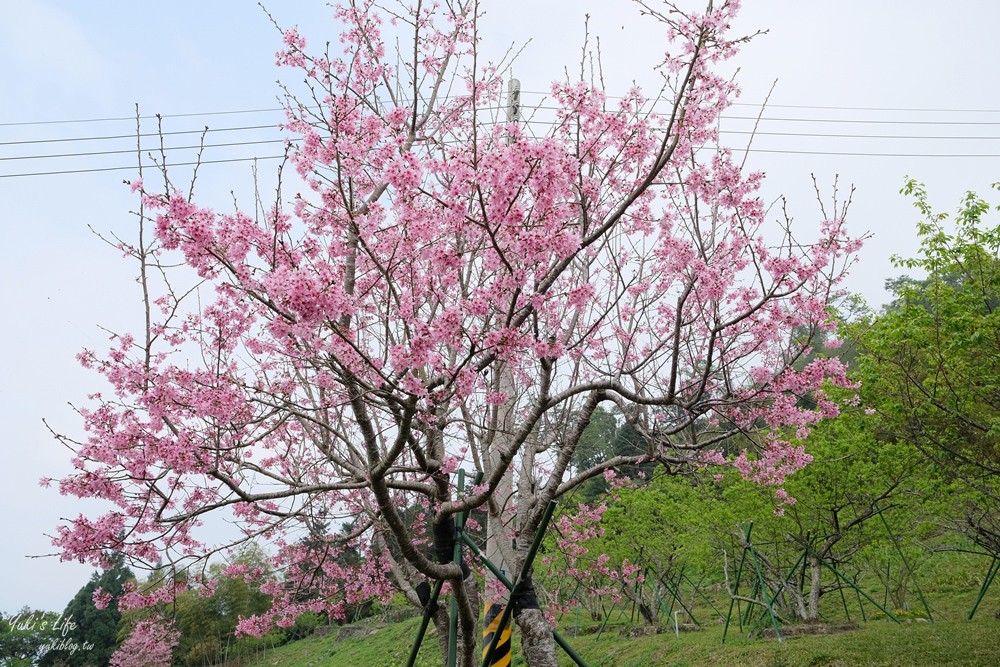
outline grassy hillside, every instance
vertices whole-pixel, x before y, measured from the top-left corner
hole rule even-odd
[[[590,619],[586,613],[569,612],[559,619],[560,630],[591,667],[646,667],[663,665],[697,667],[890,667],[951,665],[973,667],[1000,666],[1000,583],[995,585],[984,598],[973,622],[965,620],[978,595],[982,580],[983,558],[959,553],[942,553],[923,563],[921,588],[937,622],[923,620],[923,607],[911,593],[908,611],[893,610],[904,622],[900,625],[887,620],[866,602],[867,620],[856,629],[835,634],[790,637],[791,632],[783,626],[784,641],[747,638],[749,628],[769,625],[763,614],[753,617],[741,632],[735,612],[725,645],[722,641],[723,631],[721,613],[728,609],[729,596],[717,587],[696,598],[691,591],[684,592],[687,605],[704,626],[702,631],[660,634],[628,638],[621,633],[640,618],[625,606],[608,607],[610,622],[598,636],[599,623]],[[306,639],[267,651],[246,667],[404,667],[421,619],[415,617],[389,624],[383,618],[407,613],[407,608],[395,607],[344,631],[334,626],[330,635]],[[827,595],[821,603],[824,620],[833,625],[862,621],[856,595]],[[418,660],[419,667],[439,667],[438,639],[432,626],[425,639]],[[863,588],[881,602],[885,591],[870,577]],[[513,666],[522,665],[518,634],[515,628]],[[671,613],[658,614],[659,623],[666,626],[675,607],[671,605]],[[560,665],[571,667],[575,664],[563,654]]]
[[[605,631],[598,641],[593,633],[572,638],[571,643],[592,667],[647,667],[653,665],[740,667],[784,667],[925,666],[950,665],[976,667],[1000,664],[1000,621],[985,614],[974,621],[943,621],[936,623],[907,623],[899,625],[884,621],[869,622],[857,630],[833,635],[790,638],[780,643],[770,640],[748,640],[730,635],[725,645],[721,644],[722,627],[712,627],[701,632],[683,633],[679,638],[669,633],[627,640],[615,632]],[[306,639],[268,652],[248,667],[399,667],[404,666],[419,619],[410,620],[381,627],[368,637],[337,640],[337,631],[326,637]],[[418,663],[421,667],[439,666],[436,639],[432,630],[424,644]],[[524,665],[518,654],[516,639],[514,665]],[[573,665],[565,655],[561,665]]]

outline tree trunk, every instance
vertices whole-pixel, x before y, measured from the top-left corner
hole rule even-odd
[[[515,611],[515,620],[521,633],[521,645],[528,667],[558,667],[558,661],[555,642],[550,627],[541,610],[536,608]]]
[[[821,565],[819,559],[814,556],[808,556],[808,563],[810,574],[810,588],[806,621],[814,621],[819,618],[818,607],[821,589]]]
[[[446,602],[442,598],[442,603],[439,607],[438,611],[434,614],[433,619],[434,625],[437,631],[437,638],[442,661],[442,667],[447,667],[449,624],[449,619]]]
[[[460,564],[464,574],[460,591],[463,595],[458,597],[458,617],[456,650],[458,667],[475,667],[478,663],[480,598],[479,583],[463,558]],[[432,538],[437,562],[444,564],[453,561],[457,537],[454,517],[437,517],[432,526]],[[438,601],[439,607],[433,618],[438,636],[438,641],[442,656],[442,665],[447,666],[450,624],[449,613],[452,601],[448,596],[442,596]]]
[[[656,625],[657,618],[652,609],[647,605],[641,601],[638,608],[640,613],[647,625]]]
[[[458,624],[457,659],[456,664],[460,667],[477,667],[480,661],[479,647],[480,629],[478,620],[480,603],[479,585],[472,573],[463,581],[466,594],[470,604],[475,613],[476,622],[471,633],[467,634],[463,632],[461,623]],[[432,619],[437,630],[438,643],[442,658],[442,666],[447,667],[450,621],[449,617],[450,601],[443,595],[439,601],[439,607]]]
[[[463,582],[467,598],[473,611],[475,622],[471,633],[466,634],[462,632],[461,624],[459,624],[458,658],[458,665],[474,667],[480,664],[479,649],[481,634],[480,621],[481,609],[479,583],[470,571],[470,576],[465,578]]]
[[[655,625],[657,620],[655,615],[650,607],[643,598],[644,588],[641,588],[637,591],[629,587],[625,587],[624,591],[627,598],[637,605],[640,615],[647,625]]]
[[[799,579],[793,575],[785,587],[785,591],[787,594],[787,609],[783,609],[783,613],[799,622],[804,622],[808,617],[807,603],[804,592],[803,587],[799,585]]]

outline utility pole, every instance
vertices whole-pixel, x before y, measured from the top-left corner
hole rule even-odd
[[[508,123],[516,123],[521,121],[521,115],[520,92],[521,92],[520,81],[512,78],[508,83],[507,94],[507,101],[506,110]]]
[[[509,465],[494,494],[496,505],[489,510],[487,521],[486,555],[506,576],[514,572],[513,553],[510,537],[514,533],[513,488],[513,476]],[[504,589],[492,574],[487,571],[483,626],[483,640],[482,649],[484,657],[496,633],[501,635],[491,659],[491,665],[509,665],[511,657],[511,631],[510,614],[506,615],[507,622],[504,627],[500,628],[504,607],[503,600],[497,592]],[[487,459],[492,472],[500,465],[500,451],[507,444],[514,431],[514,421],[516,406],[516,390],[511,370],[501,363],[498,367],[497,390],[507,395],[507,402],[499,408],[497,427]],[[521,121],[520,83],[516,78],[508,81],[506,114],[508,124]],[[508,143],[513,140],[508,134]]]

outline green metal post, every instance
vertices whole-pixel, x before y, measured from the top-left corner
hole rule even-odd
[[[803,553],[796,562],[790,569],[784,579],[784,580],[778,587],[768,602],[768,607],[773,609],[773,605],[784,588],[788,579],[794,574],[800,563],[804,561],[808,552],[803,552]]]
[[[551,500],[547,506],[528,552],[512,588],[510,597],[501,616],[498,627],[504,628],[509,621],[516,601],[516,586],[527,578],[533,564],[534,559],[540,546],[549,522],[556,506],[555,500]],[[498,632],[493,635],[491,643],[484,656],[483,667],[488,667],[498,644],[502,633]]]
[[[749,534],[748,537],[748,547],[753,560],[761,592],[766,598],[766,591],[768,590],[764,582],[759,561],[757,557],[756,550],[749,541]],[[772,623],[776,636],[776,638],[779,643],[782,641],[778,627],[777,621],[770,603],[767,606],[767,611]]]
[[[667,578],[661,577],[659,580],[662,585],[667,589],[670,594],[670,604],[667,610],[668,617],[672,617],[674,606],[677,601],[676,595],[674,592],[666,582]]]
[[[587,663],[584,660],[558,632],[552,631],[553,637],[556,642],[573,661],[580,667],[588,667]]]
[[[686,566],[683,563],[680,567],[676,582],[675,584],[671,578],[671,582],[674,586],[674,591],[671,592],[674,599],[690,617],[691,614],[686,605],[684,605],[682,597],[681,586]],[[673,601],[670,608],[671,610],[670,614],[671,618],[675,618],[673,610]]]
[[[636,600],[639,600],[640,605],[642,599],[640,591],[640,584],[637,580],[634,585],[634,596],[632,602],[630,618],[630,623],[635,623],[636,607]],[[640,546],[637,563],[641,563],[642,559],[642,555],[646,545]]]
[[[968,617],[968,620],[972,620],[974,615],[997,573],[1000,569],[1000,561],[995,555],[980,591],[977,599]]]
[[[748,603],[746,608],[740,618],[740,627],[742,631],[744,626],[749,625],[750,619],[755,608],[752,604]],[[755,580],[752,585],[749,597],[752,600],[756,600],[760,592],[759,582]]]
[[[726,619],[722,641],[724,645],[731,621],[733,608],[737,601],[735,596],[738,596],[739,587],[746,556],[746,548],[742,553],[734,586],[731,593],[730,607]],[[745,532],[748,539],[752,528],[753,524],[751,522],[749,529]]]
[[[671,585],[660,579],[660,583],[670,592],[673,599],[679,604],[695,625],[701,625],[694,616],[692,612],[683,601],[679,585],[681,578],[679,578],[677,588],[671,588]],[[672,615],[673,604],[671,604],[668,616]],[[681,572],[681,577],[683,577],[683,572]]]
[[[579,637],[582,631],[581,617],[583,604],[576,596],[574,593],[573,599],[576,605],[576,622],[574,630],[574,638]]]
[[[805,591],[805,578],[808,565],[807,560],[803,558],[802,562],[802,566],[799,578],[799,591]],[[807,531],[806,537],[805,552],[807,554],[816,538],[811,538],[811,531]]]
[[[720,618],[724,616],[721,611],[716,607],[711,599],[703,592],[702,592],[700,584],[704,579],[704,575],[702,578],[697,584],[686,576],[684,578],[693,586],[695,594],[700,596],[719,616]]]
[[[874,605],[896,623],[902,622],[897,618],[886,608],[876,602],[873,598],[863,591],[851,580],[845,575],[840,572],[832,565],[825,560],[820,559],[821,564],[829,569],[839,578],[853,588],[858,593]]]
[[[578,636],[579,632],[580,625],[579,621],[580,613],[580,605],[576,604],[576,611],[575,615],[576,619],[575,624],[574,637]],[[578,582],[573,592],[569,597],[571,599],[576,602],[576,595],[580,588],[582,584],[582,580],[578,580]],[[563,615],[564,614],[560,614],[560,621]]]
[[[839,589],[840,594],[845,611],[846,618],[848,623],[851,623],[851,619],[848,606],[846,600],[846,596],[842,585]]]
[[[455,667],[457,662],[458,608],[456,592],[452,590],[449,608],[448,667]],[[457,565],[461,564],[463,521],[464,512],[456,514],[455,523],[456,537],[453,552],[453,562]],[[465,469],[459,469],[458,474],[457,491],[456,496],[464,491]]]
[[[890,567],[891,563],[887,562],[886,567],[887,572],[885,582],[886,580],[886,586],[884,600],[884,606],[887,607],[889,606],[889,599],[891,583],[891,571]]]
[[[650,577],[650,572],[653,571],[653,567],[647,565],[643,572],[644,580],[649,583],[650,588],[657,602],[656,610],[654,614],[655,618],[658,624],[658,616],[661,611],[665,611],[665,606],[659,593],[656,578],[655,576]]]
[[[867,617],[861,596],[863,592],[851,580],[837,571],[824,560],[819,561],[832,570],[838,578],[852,587],[855,591],[859,606],[859,610],[863,620],[863,622],[867,622]],[[850,621],[850,615],[842,587],[840,591],[848,621]],[[812,538],[804,545],[807,553],[816,538]],[[806,563],[803,563],[802,580],[804,582]],[[872,600],[876,607],[882,608]],[[871,599],[869,596],[865,595],[866,598]],[[809,535],[807,534],[807,540]]]
[[[935,622],[928,604],[920,588],[916,577],[901,547],[891,530],[882,510],[875,506],[890,538],[897,550],[904,564],[911,576],[919,598],[928,616],[929,622]]]
[[[434,608],[440,594],[443,584],[443,580],[436,580],[434,587],[428,603],[425,608],[419,630],[412,647],[406,667],[414,667],[419,650],[427,630],[431,617],[430,610]]]
[[[610,619],[611,615],[614,611],[615,607],[617,606],[617,602],[613,602],[613,603],[599,629],[595,637],[595,642],[599,640],[603,632],[605,627]]]
[[[429,611],[435,607],[443,586],[443,580],[437,580],[423,614],[421,624],[405,667],[414,667],[419,650],[426,633],[432,613]],[[456,527],[464,528],[465,518],[465,513],[459,513],[456,517]],[[464,482],[464,470],[459,471],[459,489],[462,489]],[[459,549],[458,541],[465,537],[464,532],[456,532],[456,549]],[[482,472],[478,472],[473,483],[478,484],[482,476]],[[452,635],[456,634],[453,629]]]
[[[472,539],[464,531],[461,536],[463,541],[473,552],[480,560],[496,577],[508,590],[513,590],[514,585],[501,569],[496,566],[491,560],[486,557]],[[553,628],[552,633],[554,638],[558,645],[564,649],[569,657],[581,667],[588,667],[587,663],[571,648],[563,637]]]
[[[473,539],[463,532],[461,538],[464,543],[494,575],[509,589],[512,585],[501,569],[497,568],[482,552],[480,548],[475,543]]]
[[[627,587],[627,583],[623,583],[619,594],[624,601],[617,620],[620,621],[626,612],[628,608],[628,596],[625,595],[625,590]]]
[[[657,601],[657,608],[662,611],[666,613],[666,606],[656,587],[654,583],[651,583],[650,586],[652,590]],[[658,620],[658,612],[656,615]]]
[[[635,621],[636,603],[636,599],[641,600],[640,589],[640,582],[636,581],[634,588],[634,598],[632,602],[632,609],[630,618],[632,623],[636,622]]]

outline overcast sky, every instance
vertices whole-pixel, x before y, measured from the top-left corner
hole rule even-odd
[[[83,404],[98,386],[93,375],[79,368],[74,356],[82,347],[104,348],[108,330],[130,329],[141,313],[130,266],[90,232],[128,234],[133,200],[120,182],[133,171],[89,171],[133,165],[131,139],[81,139],[131,134],[134,122],[95,119],[130,117],[137,102],[143,114],[164,113],[166,131],[274,125],[281,116],[268,110],[276,107],[276,78],[292,74],[272,66],[279,37],[255,2],[178,0],[156,3],[114,1],[0,0],[0,228],[3,232],[0,349],[0,431],[1,573],[0,611],[11,613],[22,606],[60,611],[91,573],[81,565],[28,557],[52,552],[47,538],[62,517],[99,509],[39,487],[37,479],[67,474],[69,454],[48,435],[43,418],[61,432],[80,435],[80,423],[67,403]],[[985,192],[1000,176],[1000,43],[995,38],[1000,6],[987,0],[942,2],[746,0],[740,31],[770,30],[747,46],[737,62],[746,103],[760,103],[776,78],[778,83],[764,121],[747,165],[767,172],[766,197],[787,194],[796,219],[806,231],[819,218],[810,173],[827,191],[839,173],[841,192],[857,186],[849,221],[856,233],[872,232],[849,286],[877,306],[884,298],[882,282],[893,274],[888,255],[914,253],[914,211],[898,193],[906,174],[926,182],[934,204],[951,211],[966,188]],[[601,36],[606,80],[612,94],[639,80],[662,51],[655,27],[626,0],[483,0],[487,13],[482,35],[487,53],[497,57],[513,42],[529,42],[515,68],[530,106],[567,67],[578,68],[584,13],[591,13],[591,34]],[[331,10],[317,0],[267,4],[282,25],[297,25],[314,43],[337,38]],[[250,161],[205,165],[199,178],[204,199],[222,204],[232,189],[240,201],[250,200]],[[219,131],[210,142],[245,144],[208,150],[205,160],[274,155],[281,149],[269,143],[278,133],[265,129]],[[723,125],[727,145],[744,146],[754,107],[738,106]],[[175,135],[171,146],[188,146],[192,135]],[[18,173],[79,172],[11,178]],[[983,155],[991,157],[920,157],[916,155]],[[68,157],[27,158],[78,153],[106,153]],[[175,163],[192,153],[172,152]]]

